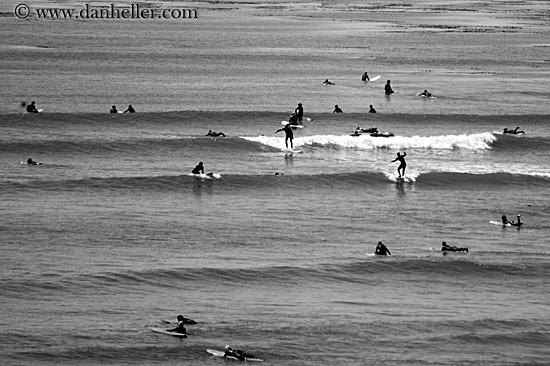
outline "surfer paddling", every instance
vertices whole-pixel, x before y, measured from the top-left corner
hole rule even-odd
[[[468,248],[461,248],[454,246],[450,246],[444,241],[443,243],[442,241],[442,246],[441,251],[445,252],[449,251],[454,252],[468,252]]]
[[[226,344],[225,349],[224,357],[231,357],[236,358],[242,361],[246,361],[246,359],[253,359],[257,357],[242,350],[237,350],[231,349],[233,348]]]
[[[397,153],[397,157],[389,163],[392,163],[398,161],[400,162],[400,164],[397,169],[398,175],[399,173],[399,178],[401,178],[405,176],[406,163],[405,160],[406,152],[402,153],[404,154],[402,156],[398,151]]]

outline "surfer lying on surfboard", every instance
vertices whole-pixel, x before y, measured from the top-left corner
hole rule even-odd
[[[462,252],[468,252],[468,248],[459,248],[455,246],[449,246],[446,242],[442,242],[442,247],[441,251]]]
[[[257,357],[251,354],[246,353],[245,351],[232,349],[229,345],[225,345],[225,350],[224,357],[233,357],[238,359],[242,361],[244,361],[249,358],[252,359]]]
[[[519,126],[514,129],[512,130],[513,129],[504,128],[503,131],[504,134],[523,134],[526,132],[522,131],[518,131],[519,127]]]

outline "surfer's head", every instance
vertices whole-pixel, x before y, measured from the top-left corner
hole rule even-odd
[[[177,318],[178,321],[183,321],[184,319],[185,318],[181,315],[178,315]]]
[[[231,350],[231,347],[228,345],[226,345],[225,348],[226,351]]]

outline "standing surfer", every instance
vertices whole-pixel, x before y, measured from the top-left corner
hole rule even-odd
[[[285,132],[285,145],[288,150],[288,141],[290,140],[291,149],[293,149],[293,132],[290,126],[290,124],[286,124],[283,128],[279,129],[276,131],[274,132],[277,133],[283,131]]]
[[[387,82],[385,86],[385,93],[386,95],[390,95],[394,93],[395,93],[392,88],[390,82],[390,80],[387,80]]]
[[[405,160],[406,152],[402,153],[404,154],[402,156],[398,151],[397,153],[397,157],[389,163],[392,163],[396,161],[399,161],[400,163],[399,168],[398,166],[397,171],[398,173],[400,178],[405,176],[406,163]],[[402,169],[402,173],[400,172]]]

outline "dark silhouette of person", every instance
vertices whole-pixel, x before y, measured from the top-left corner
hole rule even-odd
[[[331,82],[327,79],[325,79],[325,82],[324,80],[323,85],[335,85],[335,84]]]
[[[391,80],[387,80],[387,82],[385,86],[385,93],[386,95],[390,95],[394,93],[394,92],[391,86],[390,81]]]
[[[38,163],[31,158],[30,157],[27,161],[27,164],[30,165],[38,165]]]
[[[377,113],[375,109],[374,109],[372,104],[371,106],[370,104],[368,113]]]
[[[26,111],[29,113],[38,113],[40,112],[36,109],[35,102],[36,101],[32,101],[29,105],[26,106]]]
[[[338,105],[335,105],[333,113],[343,113],[343,110],[341,108],[340,109]]]
[[[126,110],[122,113],[135,113],[135,109],[131,106],[133,105],[129,105],[127,109],[128,110]]]
[[[519,126],[514,129],[514,130],[506,128],[504,128],[503,133],[506,134],[523,134],[526,132],[522,131],[518,131],[519,127]]]
[[[299,125],[298,119],[298,115],[296,113],[292,113],[289,119],[289,124],[292,125]]]
[[[503,215],[502,218],[502,222],[503,226],[511,225],[512,226],[520,227],[522,224],[520,215],[517,215],[517,222],[511,221],[508,220],[506,215]]]
[[[249,354],[242,350],[236,350],[232,349],[229,345],[226,345],[225,348],[224,357],[233,357],[238,359],[242,361],[244,361],[248,358],[256,358],[256,356]]]
[[[115,105],[113,105],[110,110],[110,113],[118,113],[118,110],[117,110]]]
[[[367,73],[368,72],[364,72],[361,78],[362,81],[366,82],[370,81],[370,79]]]
[[[442,241],[442,246],[441,251],[447,252],[445,251],[458,252],[468,252],[468,248],[461,248],[454,246],[450,246],[444,241],[443,243]]]
[[[192,174],[204,174],[204,168],[202,160],[192,171]]]
[[[290,124],[288,124],[283,127],[284,128],[279,129],[276,131],[274,132],[277,133],[283,131],[285,132],[285,145],[288,150],[288,141],[290,141],[290,145],[292,150],[293,148],[293,132],[291,126],[290,128]]]
[[[184,326],[185,322],[185,318],[181,315],[178,315],[177,320],[178,320],[178,324],[176,328],[168,330],[166,331],[173,332],[174,332],[182,334],[187,334],[187,331],[185,327]]]
[[[222,132],[214,132],[211,130],[209,130],[207,134],[205,136],[217,137],[222,136],[222,137],[226,137],[226,135]]]
[[[298,105],[294,112],[296,113],[298,120],[298,122],[302,122],[303,112],[303,110],[302,103],[298,103]]]
[[[399,160],[400,164],[397,169],[397,171],[399,175],[399,177],[401,177],[405,175],[406,164],[405,160],[406,152],[402,153],[404,154],[402,156],[398,151],[397,153],[397,157],[389,163],[392,163]],[[402,170],[402,173],[399,171]]]
[[[391,253],[387,247],[380,241],[379,241],[375,250],[375,254],[378,255],[382,255],[386,256],[387,255],[391,255]]]

